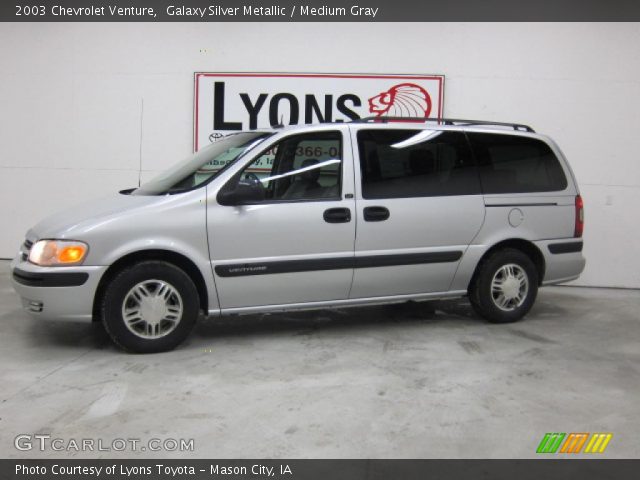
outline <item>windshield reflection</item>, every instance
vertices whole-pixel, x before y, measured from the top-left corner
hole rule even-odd
[[[268,132],[243,132],[229,135],[200,150],[183,161],[175,165],[132,192],[132,195],[158,195],[182,193],[199,187],[207,183],[214,178],[221,172],[274,133]]]

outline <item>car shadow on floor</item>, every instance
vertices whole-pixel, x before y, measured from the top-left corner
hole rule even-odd
[[[241,315],[231,315],[204,319],[198,323],[194,332],[196,337],[210,338],[251,334],[268,334],[280,332],[292,332],[302,335],[321,330],[356,330],[364,328],[370,329],[376,326],[385,327],[391,324],[401,324],[408,325],[414,323],[434,325],[448,324],[453,328],[471,328],[489,325],[484,319],[477,315],[466,298],[439,300],[423,302],[408,302],[396,304],[362,307],[300,311],[278,312],[267,314]],[[546,302],[542,298],[524,319],[526,323],[535,324],[539,320],[563,316],[567,312],[555,302]]]
[[[310,335],[322,331],[342,331],[346,334],[357,334],[363,329],[370,330],[377,327],[383,329],[392,324],[412,325],[417,323],[431,325],[447,324],[454,328],[482,328],[487,323],[475,313],[466,298],[421,302],[408,302],[398,304],[332,309],[280,312],[265,314],[235,315],[227,315],[216,317],[200,318],[194,330],[186,343],[193,347],[218,338],[281,334]],[[27,328],[30,345],[37,347],[50,347],[117,350],[110,340],[108,335],[100,323],[57,322],[43,322],[31,318],[31,324]],[[539,320],[563,315],[565,310],[554,302],[539,301],[525,319],[526,323],[532,324]]]
[[[292,332],[301,336],[321,330],[357,330],[365,327],[369,329],[379,326],[384,327],[390,324],[431,323],[439,323],[445,321],[454,321],[458,324],[473,324],[482,321],[473,311],[468,303],[462,300],[450,301],[412,302],[388,305],[301,311],[276,312],[265,314],[241,315],[228,315],[205,319],[197,325],[195,335],[201,337],[210,338],[250,334],[254,335]]]
[[[36,347],[49,348],[53,346],[72,349],[76,347],[83,349],[98,349],[103,348],[111,343],[108,335],[101,323],[97,322],[70,322],[42,321],[32,318],[33,322],[28,329],[29,343],[31,347]]]
[[[213,338],[288,333],[307,335],[320,330],[355,330],[397,323],[406,324],[420,322],[436,323],[453,320],[467,324],[482,322],[475,314],[468,303],[461,299],[456,300],[421,302],[410,302],[399,304],[332,309],[280,312],[266,314],[228,315],[208,317],[200,317],[187,342],[199,343],[198,338],[208,342]],[[101,323],[43,321],[31,318],[25,312],[12,312],[12,318],[16,313],[24,317],[26,338],[31,347],[49,347],[93,349],[114,348],[107,333]]]

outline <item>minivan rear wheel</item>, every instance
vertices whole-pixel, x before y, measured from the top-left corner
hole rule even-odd
[[[199,299],[196,287],[188,275],[181,269],[167,262],[150,260],[137,263],[124,269],[114,276],[106,288],[102,303],[102,318],[105,328],[115,343],[127,351],[139,353],[151,353],[171,350],[181,343],[189,334],[197,319],[199,311]]]
[[[480,316],[493,323],[507,323],[517,321],[527,314],[536,299],[538,287],[538,273],[534,263],[526,254],[519,250],[511,248],[507,248],[494,252],[481,262],[469,290],[469,298],[474,309]]]

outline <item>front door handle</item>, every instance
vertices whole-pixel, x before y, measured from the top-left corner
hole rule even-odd
[[[364,208],[364,220],[371,222],[383,221],[387,220],[390,216],[390,212],[386,207],[380,206],[372,206]]]
[[[351,218],[351,213],[349,208],[331,208],[324,211],[323,217],[326,222],[331,223],[346,223],[350,222]]]

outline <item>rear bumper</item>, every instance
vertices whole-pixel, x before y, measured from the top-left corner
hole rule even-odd
[[[91,321],[92,317],[94,297],[100,280],[108,267],[104,266],[48,267],[36,266],[17,257],[11,264],[11,271],[13,287],[21,298],[23,307],[32,316],[47,320],[64,320]]]
[[[567,239],[561,239],[537,241],[535,243],[543,254],[545,261],[546,269],[542,285],[549,285],[567,282],[578,278],[584,269],[586,261],[582,253],[582,249],[583,243],[582,239],[572,238]]]

